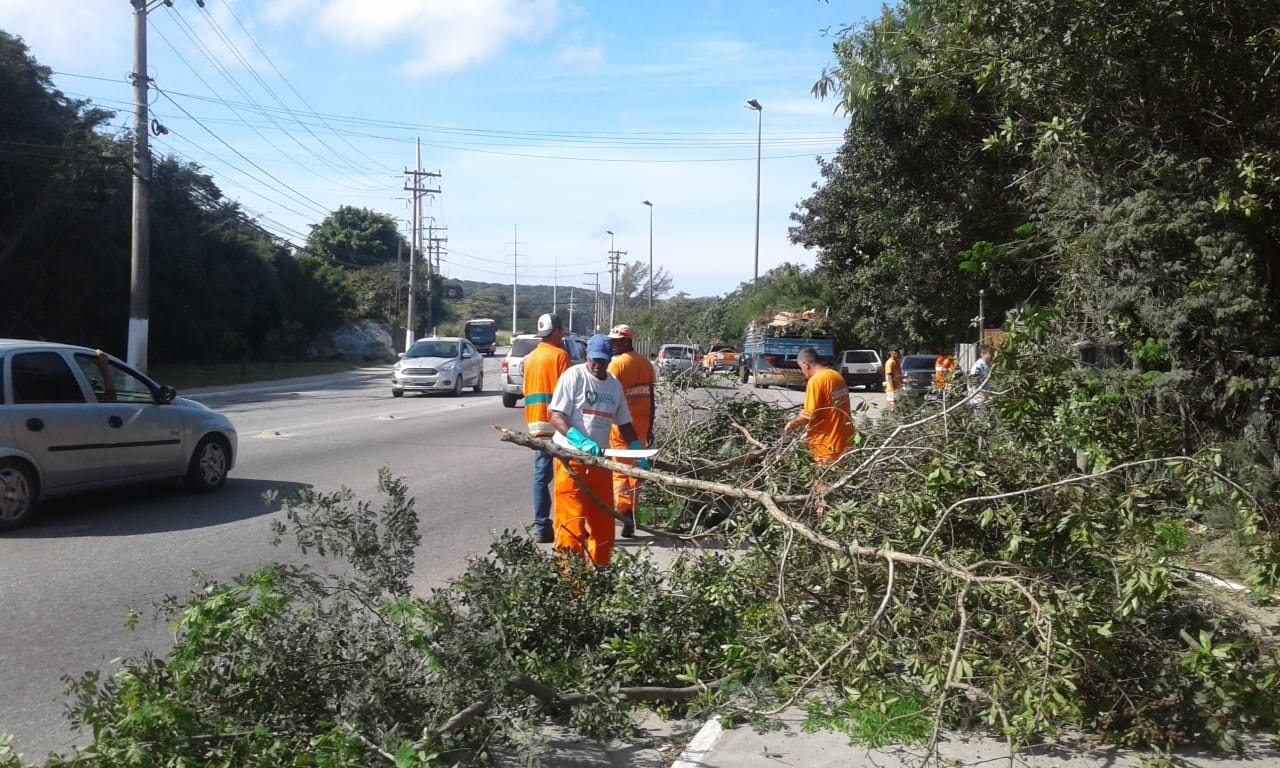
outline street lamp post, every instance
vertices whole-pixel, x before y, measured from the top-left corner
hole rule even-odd
[[[757,112],[757,153],[755,235],[754,256],[753,283],[758,279],[759,256],[760,211],[761,189],[761,143],[762,115],[763,107],[757,99],[753,98],[746,101],[745,107]]]
[[[652,311],[653,305],[653,203],[648,200],[641,201],[649,210],[649,265],[648,288],[648,308]]]

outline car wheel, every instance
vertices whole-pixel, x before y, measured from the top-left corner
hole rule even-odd
[[[477,378],[473,388],[473,392],[479,393],[483,391],[483,385],[484,379],[482,370],[477,376]]]
[[[403,390],[393,389],[392,392],[392,396],[397,398],[403,396]]]
[[[0,463],[0,531],[6,531],[18,528],[28,523],[34,514],[38,498],[38,487],[34,474],[31,469],[21,462],[10,459],[2,459]]]
[[[463,377],[460,371],[455,380],[453,389],[450,396],[456,397],[460,397],[463,387]]]
[[[217,435],[208,435],[201,439],[192,455],[185,481],[188,488],[194,491],[205,493],[217,490],[226,482],[230,464],[230,449],[225,439]]]
[[[507,408],[515,408],[517,403],[518,398],[515,394],[503,393],[502,398],[503,406]]]
[[[740,383],[744,385],[748,383],[749,377],[749,370],[747,366],[743,365],[740,368]]]

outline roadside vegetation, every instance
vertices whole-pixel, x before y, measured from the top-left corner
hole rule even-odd
[[[645,491],[642,524],[662,546],[686,545],[669,566],[620,552],[607,570],[556,559],[509,531],[445,590],[413,596],[406,587],[418,540],[415,490],[384,474],[380,507],[336,491],[293,498],[278,534],[348,564],[324,572],[270,565],[231,584],[207,584],[160,607],[176,634],[168,657],[124,660],[120,673],[69,680],[73,716],[94,734],[85,751],[44,765],[416,766],[515,752],[536,763],[541,724],[554,717],[594,737],[628,732],[636,705],[674,716],[715,714],[763,722],[789,703],[804,703],[816,723],[871,740],[935,740],[943,728],[983,728],[1017,745],[1066,734],[1154,748],[1166,758],[1186,743],[1235,752],[1280,734],[1280,651],[1275,620],[1280,574],[1280,227],[1280,124],[1274,3],[1250,0],[1223,7],[1189,0],[1136,4],[1119,0],[906,0],[874,20],[833,32],[835,62],[814,87],[850,114],[845,143],[794,216],[793,239],[815,250],[815,268],[784,266],[714,303],[677,296],[630,319],[638,334],[668,342],[736,339],[749,319],[774,306],[827,309],[846,346],[930,348],[973,337],[979,290],[985,296],[986,325],[1009,331],[995,356],[996,393],[976,410],[959,384],[944,407],[860,413],[857,443],[835,466],[817,470],[795,438],[780,436],[786,413],[697,374],[666,383],[657,423],[662,451]]]

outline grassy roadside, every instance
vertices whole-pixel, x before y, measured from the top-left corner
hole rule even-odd
[[[277,362],[258,362],[192,365],[155,365],[150,367],[148,375],[160,383],[172,386],[180,391],[212,386],[223,386],[334,373],[365,367],[369,363],[336,360],[331,361]]]

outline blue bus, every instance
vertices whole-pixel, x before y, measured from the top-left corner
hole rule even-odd
[[[492,356],[496,350],[497,332],[496,320],[486,318],[470,319],[465,323],[464,332],[465,337],[475,346],[477,350],[487,356]]]

